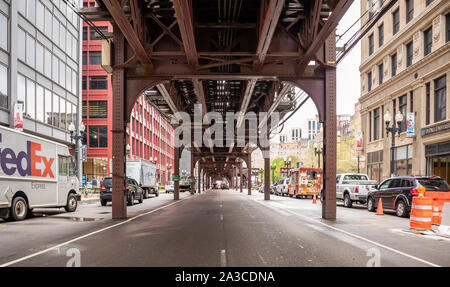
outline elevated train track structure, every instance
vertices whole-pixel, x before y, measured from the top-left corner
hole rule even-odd
[[[211,187],[213,178],[229,177],[233,188],[238,183],[234,180],[238,175],[242,178],[242,161],[246,162],[247,170],[251,173],[251,151],[258,146],[264,152],[269,148],[257,140],[252,144],[250,133],[251,127],[243,116],[251,112],[258,114],[264,112],[268,115],[259,120],[257,127],[259,133],[266,129],[265,122],[271,123],[273,113],[278,113],[280,118],[297,109],[300,102],[295,94],[295,86],[305,92],[315,104],[324,127],[324,189],[323,218],[332,219],[336,217],[335,193],[336,155],[336,26],[353,1],[349,0],[184,0],[97,0],[97,7],[80,8],[80,13],[92,21],[111,21],[115,31],[104,40],[103,66],[112,73],[113,98],[113,218],[125,218],[127,214],[124,196],[124,175],[126,123],[129,119],[134,102],[142,93],[146,93],[150,101],[178,124],[181,111],[194,119],[197,107],[201,107],[202,117],[214,112],[226,119],[227,112],[238,114],[233,130],[233,139],[244,139],[244,145],[224,140],[220,145],[214,137],[214,145],[194,144],[194,135],[190,144],[175,148],[174,176],[179,175],[179,158],[183,147],[191,150],[191,171],[198,164],[197,185],[192,184],[192,191],[205,188],[199,182],[206,182],[206,187]],[[265,158],[265,199],[270,200],[270,158]],[[175,181],[174,200],[179,199],[179,183]],[[204,133],[211,127],[210,123],[197,128]],[[245,136],[238,135],[237,127],[245,127]],[[248,192],[251,193],[251,181],[248,179]]]

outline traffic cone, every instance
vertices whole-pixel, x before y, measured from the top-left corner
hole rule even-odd
[[[384,215],[382,204],[382,200],[380,197],[379,200],[377,208],[376,215]]]
[[[315,194],[314,194],[312,203],[315,204],[317,203],[316,196]]]

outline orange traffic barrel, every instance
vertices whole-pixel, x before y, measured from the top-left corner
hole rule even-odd
[[[413,197],[410,218],[410,228],[417,230],[431,230],[432,219],[433,213],[433,198],[429,197]]]
[[[442,203],[434,201],[433,206],[432,224],[439,225],[441,224],[442,218],[442,211],[444,203],[442,201]]]

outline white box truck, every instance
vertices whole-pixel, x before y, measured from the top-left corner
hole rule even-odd
[[[31,135],[0,126],[0,218],[8,220],[24,220],[33,208],[64,207],[67,212],[75,211],[81,197],[79,193],[79,182],[74,171],[74,164],[68,146]]]
[[[156,165],[148,161],[140,159],[127,159],[126,164],[126,173],[127,177],[131,178],[137,181],[139,185],[140,185],[144,192],[144,198],[148,198],[149,194],[153,194],[158,197],[157,172]]]

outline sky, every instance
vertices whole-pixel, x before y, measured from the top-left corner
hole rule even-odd
[[[339,64],[337,68],[337,114],[354,114],[354,106],[360,95],[360,80],[359,67],[361,59],[361,52],[360,43],[358,43],[346,56]],[[341,35],[351,26],[357,21],[356,25],[347,32],[337,44],[338,47],[342,47],[343,45],[354,32],[359,29],[360,25],[358,20],[360,16],[360,0],[355,0],[347,12],[341,20],[337,28],[337,35]],[[308,100],[286,123],[282,133],[287,133],[292,127],[301,127],[304,133],[306,133],[305,127],[306,127],[305,121],[309,118],[313,118],[317,113],[317,110],[312,100]],[[278,136],[274,138],[278,141]]]

